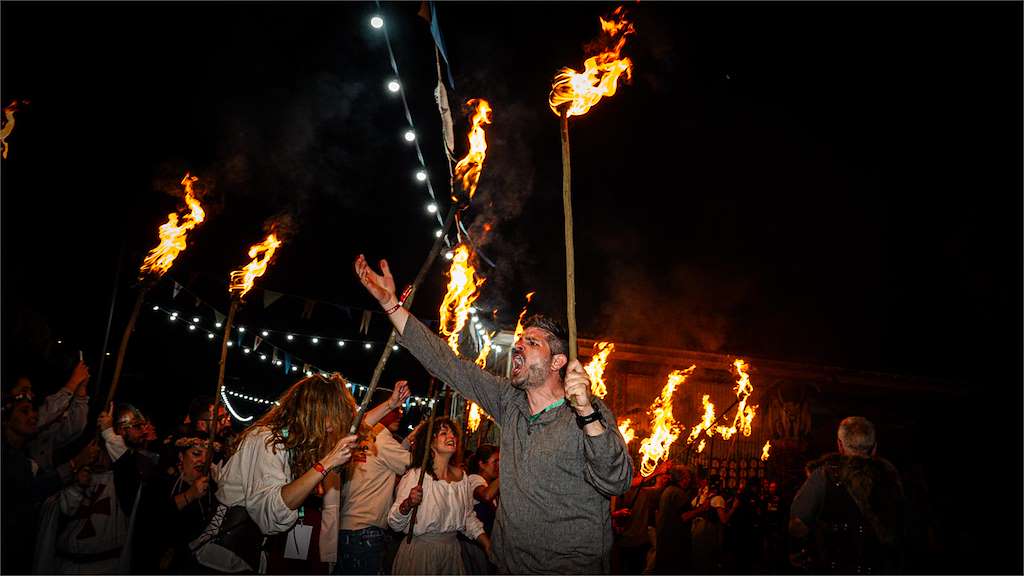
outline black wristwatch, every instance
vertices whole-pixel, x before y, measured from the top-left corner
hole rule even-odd
[[[600,410],[596,407],[594,407],[594,411],[588,416],[580,416],[577,412],[576,417],[576,421],[580,429],[583,429],[588,424],[599,420],[602,424],[606,424],[604,418]]]

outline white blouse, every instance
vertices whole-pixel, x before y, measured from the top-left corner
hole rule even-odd
[[[464,472],[461,480],[454,482],[435,480],[428,474],[424,474],[423,489],[423,500],[419,506],[413,531],[413,535],[459,531],[469,538],[475,540],[485,529],[473,510],[474,503],[473,492],[481,484],[482,478]],[[416,467],[407,471],[399,483],[394,502],[388,515],[388,522],[395,531],[407,532],[412,512],[406,515],[400,514],[400,505],[406,499],[419,478],[420,468]]]
[[[225,465],[218,478],[218,489],[216,496],[219,502],[229,507],[238,505],[245,506],[250,517],[257,523],[264,534],[269,535],[287,531],[294,525],[298,518],[298,512],[289,508],[282,499],[281,488],[292,481],[287,451],[282,448],[267,447],[266,441],[270,434],[269,429],[263,428],[249,433]]]

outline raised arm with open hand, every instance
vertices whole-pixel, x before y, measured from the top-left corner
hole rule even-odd
[[[381,274],[376,273],[369,265],[364,255],[360,254],[354,264],[355,273],[362,284],[384,309],[398,333],[402,335],[409,314],[399,303],[395,293],[395,283],[386,260],[380,260]]]

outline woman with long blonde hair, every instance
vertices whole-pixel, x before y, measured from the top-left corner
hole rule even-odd
[[[215,569],[230,572],[257,570],[266,563],[259,553],[262,536],[289,531],[299,518],[298,510],[307,497],[331,470],[349,462],[357,436],[346,434],[355,416],[356,405],[343,377],[336,373],[329,376],[314,375],[296,382],[278,400],[275,406],[240,435],[237,448],[217,479],[219,488],[216,494],[219,508],[203,535],[190,544],[200,563]]]

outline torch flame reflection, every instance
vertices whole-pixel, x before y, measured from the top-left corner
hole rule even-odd
[[[766,462],[769,458],[769,453],[771,446],[769,439],[765,444],[762,449],[761,460]]]

